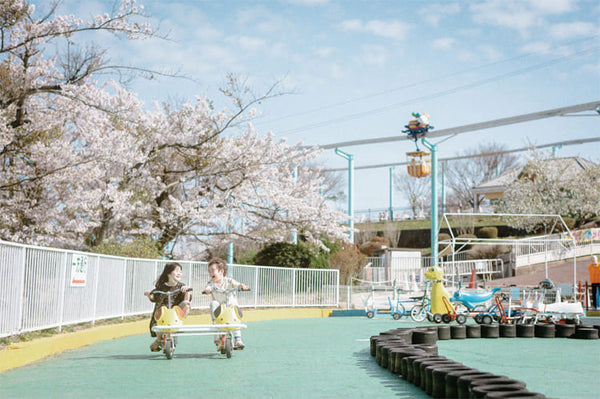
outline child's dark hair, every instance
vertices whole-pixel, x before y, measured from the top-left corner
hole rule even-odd
[[[227,263],[222,259],[220,258],[214,258],[209,261],[208,266],[209,267],[212,265],[216,265],[218,269],[223,271],[223,275],[225,276],[227,275],[228,267]]]
[[[159,287],[163,284],[168,282],[168,277],[171,272],[177,267],[182,268],[182,266],[178,263],[174,262],[170,262],[170,263],[165,264],[164,268],[160,276],[156,282],[155,284],[155,288]]]

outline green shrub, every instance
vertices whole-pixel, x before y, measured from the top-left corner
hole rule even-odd
[[[159,259],[163,256],[156,245],[156,242],[146,238],[139,238],[123,244],[113,241],[103,241],[100,245],[90,248],[90,252],[108,255],[129,257],[134,258],[155,259]]]
[[[462,235],[458,235],[457,238],[468,239],[475,239],[478,237],[472,234],[460,234]],[[468,250],[472,248],[472,244],[468,244],[463,247],[463,244],[461,243],[456,245],[462,247],[462,250],[460,251]]]
[[[498,237],[498,231],[497,227],[496,227],[490,226],[492,227],[483,227],[478,230],[477,235],[478,238],[489,239],[493,239]]]
[[[333,242],[326,238],[321,241],[330,251],[320,248],[318,250],[316,256],[313,256],[313,259],[310,265],[310,268],[321,269],[328,269],[330,266],[330,260],[332,256],[340,250],[341,250],[343,245],[340,241],[336,242]]]
[[[297,245],[285,242],[278,242],[266,246],[254,256],[253,260],[255,265],[300,268],[308,268],[313,260],[314,257],[306,247],[302,245]]]

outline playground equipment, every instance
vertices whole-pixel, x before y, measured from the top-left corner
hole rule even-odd
[[[378,315],[391,315],[394,320],[399,320],[406,313],[405,309],[403,305],[399,299],[393,300],[388,295],[388,299],[387,297],[389,307],[377,307],[373,298],[365,302],[365,310],[367,318],[373,318]]]
[[[545,304],[546,291],[554,287],[542,281],[539,287],[531,289],[525,289],[523,292],[523,300],[513,308],[509,305],[508,310],[501,309],[501,323],[504,319],[507,322],[513,321],[517,323],[533,324],[540,323],[565,324],[563,323],[581,324],[580,317],[585,315],[581,302],[562,302],[560,292],[558,289],[554,302]],[[511,317],[511,313],[517,313]]]
[[[417,151],[415,152],[410,152],[406,153],[408,162],[407,163],[407,171],[410,176],[419,178],[428,176],[431,172],[431,167],[430,152],[422,151]]]
[[[433,266],[428,268],[426,272],[424,273],[424,277],[432,282],[432,286],[430,298],[431,308],[431,312],[434,316],[438,314],[441,321],[441,314],[447,313],[447,309],[444,303],[444,297],[448,300],[450,296],[444,286],[442,281],[443,275],[443,270],[437,266]]]
[[[496,299],[492,300],[496,292],[500,291],[501,287],[496,287],[491,290],[481,292],[475,291],[457,290],[450,299],[450,302],[455,303],[455,312],[470,317],[474,317],[474,320],[479,324],[491,324],[494,320],[498,320],[500,316],[498,309],[498,301]]]
[[[164,292],[156,290],[152,292],[168,296],[168,307],[162,306],[154,315],[157,325],[151,329],[157,333],[162,333],[162,348],[167,358],[172,360],[177,342],[177,337],[184,335],[188,336],[197,335],[219,335],[220,342],[218,350],[228,358],[232,358],[233,342],[233,335],[235,331],[247,328],[247,325],[241,323],[241,310],[236,306],[229,303],[229,295],[227,295],[228,300],[219,306],[215,312],[215,324],[197,325],[182,325],[183,313],[178,306],[171,307],[171,299],[173,295],[179,292],[179,290],[175,290],[171,292]],[[219,291],[228,294],[238,289]]]

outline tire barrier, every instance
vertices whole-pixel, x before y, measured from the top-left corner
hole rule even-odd
[[[517,337],[524,338],[533,338],[535,334],[535,328],[533,324],[517,324],[516,327],[517,333]]]
[[[477,399],[482,399],[487,398],[487,394],[491,392],[519,392],[524,389],[518,384],[494,385],[489,385],[479,385],[472,388],[470,392],[470,398]]]
[[[516,327],[516,325],[512,324],[500,324],[499,327],[500,337],[513,338],[517,336]]]
[[[572,324],[556,324],[555,327],[555,337],[557,338],[561,337],[568,338],[574,337],[576,332],[576,326]]]
[[[370,336],[370,353],[380,366],[414,384],[430,395],[436,398],[545,398],[544,394],[528,391],[524,382],[495,374],[481,371],[439,355],[436,343],[438,339],[443,340],[448,339],[516,337],[525,338],[573,338],[598,340],[600,326],[593,326],[569,324],[469,324],[465,325],[446,325],[410,328],[399,328],[383,332],[376,336]]]
[[[464,325],[452,325],[450,326],[451,332],[451,339],[466,339],[466,326]]]
[[[524,390],[513,392],[490,392],[486,394],[486,399],[491,399],[514,398],[519,398],[523,399],[525,398],[542,399],[546,399],[546,396],[540,393],[532,392],[528,391],[524,389]]]
[[[457,364],[455,365],[437,365],[432,369],[431,390],[430,395],[436,398],[444,398],[449,397],[446,393],[446,379],[448,375],[452,372],[474,370],[469,367],[462,364]]]
[[[467,327],[466,334],[467,338],[481,338],[481,327],[479,324],[471,325],[473,324],[469,324],[465,326]]]
[[[451,338],[451,326],[449,325],[441,325],[437,327],[438,336],[438,340],[450,340]]]
[[[535,324],[534,327],[534,331],[535,337],[542,338],[555,338],[555,328],[554,324]]]
[[[480,325],[481,331],[481,337],[484,338],[499,338],[500,334],[499,333],[499,325],[497,324],[482,324]]]

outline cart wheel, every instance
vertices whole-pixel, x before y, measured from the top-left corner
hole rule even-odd
[[[479,314],[475,315],[474,319],[477,324],[482,324],[482,320],[483,316],[481,313],[477,313]]]
[[[434,320],[433,314],[429,312],[427,312],[426,317],[429,322],[433,322]]]
[[[225,343],[224,347],[226,356],[227,358],[231,358],[232,356],[232,339],[230,335],[227,335],[225,339]]]
[[[467,318],[465,314],[459,314],[456,316],[456,320],[458,324],[465,324],[467,320]]]
[[[171,338],[167,338],[165,342],[164,352],[167,358],[168,359],[172,359],[174,352],[174,346],[173,342]]]
[[[437,313],[433,315],[433,321],[436,323],[441,323],[442,321],[442,315],[438,313]]]
[[[394,320],[399,320],[402,316],[401,314],[397,313],[393,313],[392,316]]]
[[[367,310],[366,315],[369,318],[373,318],[374,316],[374,312],[372,311],[368,311]]]
[[[410,312],[410,317],[411,317],[413,321],[418,322],[425,320],[426,316],[426,312],[425,308],[419,305],[414,305],[416,306],[413,306]]]
[[[492,316],[488,315],[484,315],[481,320],[481,324],[492,324],[493,322]]]
[[[442,321],[447,324],[451,322],[452,320],[452,319],[449,314],[446,314],[442,315]]]

